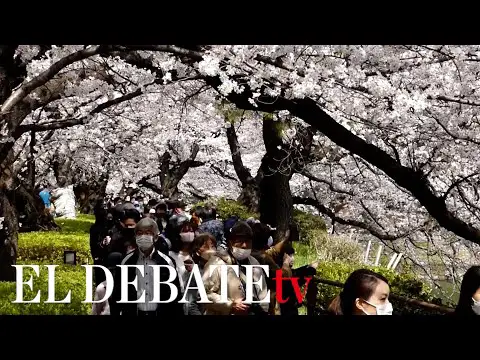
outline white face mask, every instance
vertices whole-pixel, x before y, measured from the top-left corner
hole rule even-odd
[[[207,250],[203,252],[200,256],[206,261],[207,261],[217,252],[214,250]]]
[[[251,249],[243,249],[236,247],[232,247],[232,255],[238,260],[243,260],[249,257],[251,253]]]
[[[153,245],[153,236],[151,235],[141,235],[136,237],[136,242],[138,247],[141,251],[145,251],[150,249]]]
[[[271,247],[273,244],[273,238],[270,236],[268,239],[267,243],[268,247]]]
[[[193,242],[195,236],[194,232],[186,232],[184,233],[180,233],[180,237],[182,242],[186,243],[190,243]]]
[[[393,307],[391,303],[387,300],[385,304],[381,305],[377,305],[371,304],[371,303],[364,300],[366,303],[372,306],[376,309],[376,315],[392,315],[393,311]],[[363,312],[367,315],[371,315],[364,310],[362,309]]]
[[[480,301],[476,301],[476,300],[472,298],[473,304],[472,303],[472,308],[473,312],[477,315],[480,315]]]

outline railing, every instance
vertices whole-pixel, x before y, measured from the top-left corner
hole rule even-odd
[[[428,310],[440,312],[446,314],[450,314],[454,312],[453,308],[443,306],[423,301],[414,299],[412,299],[397,295],[393,294],[390,294],[390,298],[399,301]],[[315,278],[315,282],[318,283],[329,285],[342,288],[343,287],[343,283],[335,281],[324,279],[319,278]],[[313,309],[309,306],[308,312],[313,315]]]

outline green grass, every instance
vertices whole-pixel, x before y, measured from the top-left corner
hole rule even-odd
[[[81,216],[78,220],[66,219],[57,219],[56,222],[62,228],[58,231],[43,232],[43,231],[24,233],[20,234],[19,239],[19,251],[17,261],[44,262],[48,261],[52,264],[63,264],[63,255],[65,250],[76,251],[77,255],[77,262],[80,264],[92,264],[92,260],[90,255],[89,234],[89,230],[93,222],[91,216]]]
[[[55,272],[56,286],[56,300],[64,299],[70,289],[71,291],[71,304],[51,304],[45,303],[48,296],[47,288],[48,270],[44,266],[40,266],[40,276],[36,276],[31,268],[24,268],[24,281],[32,277],[34,286],[33,291],[24,285],[24,300],[32,300],[40,289],[41,303],[37,304],[18,304],[12,303],[16,296],[16,283],[0,282],[0,314],[25,314],[54,315],[58,314],[69,315],[84,315],[90,313],[91,305],[82,303],[85,298],[85,270],[80,266],[83,264],[92,263],[89,246],[89,230],[94,221],[94,217],[90,215],[78,215],[77,219],[56,219],[57,224],[62,228],[58,231],[21,233],[19,237],[19,252],[16,264],[23,265],[59,265]],[[77,252],[77,266],[63,264],[63,255],[65,250],[73,250]]]
[[[299,243],[297,242],[292,244],[295,250],[294,261],[294,267],[299,267],[307,265],[312,263],[316,261],[317,259],[317,255],[314,247],[303,243]]]

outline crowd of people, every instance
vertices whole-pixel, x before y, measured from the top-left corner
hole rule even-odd
[[[279,269],[284,278],[297,278],[300,286],[307,285],[306,293],[316,294],[316,283],[305,281],[316,274],[317,262],[297,268],[293,267],[295,251],[291,243],[299,240],[298,227],[292,223],[281,241],[274,242],[275,229],[252,218],[243,219],[233,216],[226,219],[219,219],[213,206],[199,207],[186,211],[185,205],[177,201],[142,201],[118,198],[111,202],[97,204],[94,211],[96,220],[90,231],[90,245],[94,264],[102,265],[111,271],[114,281],[113,293],[108,300],[93,304],[92,315],[132,315],[136,316],[187,315],[299,315],[298,309],[303,304],[298,300],[291,282],[285,281],[282,285],[282,297],[288,301],[279,304],[276,300],[277,287],[273,277]],[[393,307],[389,300],[390,290],[387,278],[371,270],[360,269],[353,272],[346,281],[340,294],[333,300],[328,309],[328,313],[336,315],[392,315]],[[176,276],[172,283],[180,290],[173,303],[153,303],[154,284],[153,267],[145,266],[143,275],[134,267],[128,267],[128,282],[138,281],[136,290],[134,286],[128,286],[128,301],[135,301],[145,294],[145,301],[140,303],[125,303],[121,301],[121,272],[117,265],[168,265],[176,269]],[[480,315],[480,266],[468,270],[464,277],[456,313]],[[227,272],[227,302],[221,300],[221,277],[218,265],[267,265],[269,276],[259,268],[254,274],[253,301],[264,300],[270,290],[270,301],[263,303],[246,302],[246,275],[242,266],[238,274],[230,268]],[[195,285],[194,281],[187,286],[193,266],[198,265],[209,303],[201,302],[198,290],[191,290]],[[101,269],[95,268],[96,293],[95,300],[103,299],[106,292],[106,276]],[[160,300],[170,299],[170,287],[166,286],[160,291]],[[169,273],[165,267],[160,267],[160,281],[168,281]],[[186,298],[186,303],[179,301]]]
[[[300,286],[304,285],[307,277],[312,277],[316,272],[317,263],[297,268],[293,268],[294,252],[292,242],[298,240],[299,235],[298,228],[292,223],[283,240],[273,243],[275,229],[254,219],[240,219],[234,216],[224,219],[219,219],[213,206],[199,207],[186,211],[185,205],[178,201],[150,201],[144,203],[135,199],[116,199],[111,202],[97,204],[94,211],[96,220],[90,231],[90,246],[94,264],[102,265],[112,271],[114,282],[113,293],[107,301],[93,305],[92,313],[100,315],[210,315],[215,314],[250,315],[298,315],[298,309],[301,304],[295,295],[293,286],[287,282],[282,286],[283,297],[287,302],[278,305],[275,300],[275,283],[272,279],[277,270],[281,270],[283,277],[298,277]],[[177,275],[173,283],[180,291],[175,301],[168,303],[153,303],[153,271],[151,267],[145,266],[143,276],[133,267],[129,268],[128,282],[138,279],[138,287],[128,286],[128,300],[137,300],[144,292],[145,303],[120,303],[120,279],[122,275],[117,265],[167,265],[176,269]],[[230,268],[227,273],[228,303],[220,301],[221,275],[218,265],[268,265],[269,277],[259,266],[253,269],[253,302],[246,303],[246,275],[242,266],[238,275]],[[209,303],[200,302],[198,291],[189,289],[196,284],[186,285],[195,264],[204,278],[204,284]],[[103,269],[95,268],[96,299],[103,299],[106,292],[106,278]],[[161,300],[169,299],[170,295],[169,287],[165,286],[160,292]],[[161,282],[169,278],[168,269],[161,267],[160,276]],[[270,301],[255,303],[266,298],[270,289]],[[180,303],[185,294],[188,303]]]

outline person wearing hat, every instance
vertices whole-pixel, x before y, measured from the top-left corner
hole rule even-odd
[[[153,208],[149,210],[148,213],[148,217],[153,219],[154,221],[156,217],[156,215],[155,217],[156,212],[154,208]]]
[[[108,255],[105,261],[105,267],[115,276],[117,265],[120,265],[123,257],[121,253],[115,252]],[[92,303],[92,315],[111,315],[109,299],[107,299],[100,303]],[[106,287],[107,283],[105,279],[97,286],[94,297],[94,301],[99,301],[97,300],[103,299],[106,293]]]
[[[112,296],[116,304],[115,315],[148,316],[183,315],[183,304],[178,303],[181,299],[181,291],[179,290],[176,299],[168,303],[150,303],[153,299],[154,282],[153,269],[150,265],[158,265],[169,266],[175,269],[176,265],[173,259],[157,250],[154,245],[159,235],[158,227],[155,221],[149,218],[144,218],[136,224],[135,231],[136,249],[125,256],[121,265],[131,265],[144,266],[144,275],[141,274],[139,270],[133,267],[128,269],[128,282],[132,282],[136,277],[138,283],[137,290],[132,286],[128,286],[128,300],[133,301],[139,299],[142,294],[145,293],[145,303],[119,303],[121,296],[120,282],[122,274],[117,271],[118,275],[114,277],[115,283],[114,292]],[[171,292],[169,285],[160,285],[160,301],[166,301],[170,298]],[[160,282],[165,282],[169,279],[170,275],[169,269],[165,267],[160,267]],[[181,289],[177,274],[172,283],[177,289]]]
[[[221,220],[213,219],[207,219],[206,221],[202,222],[197,231],[199,235],[200,234],[209,233],[215,237],[217,246],[217,250],[225,252],[228,250],[227,244],[224,231],[224,225]]]
[[[269,307],[269,303],[252,303],[250,304],[246,302],[246,281],[245,268],[241,265],[261,265],[251,254],[253,238],[253,231],[247,223],[239,220],[232,228],[228,235],[228,249],[226,253],[218,253],[210,258],[205,266],[203,279],[208,299],[211,303],[204,304],[206,311],[206,315],[266,315]],[[265,273],[260,267],[253,268],[253,281],[261,284],[253,286],[253,301],[263,300],[267,297],[268,292]],[[215,265],[239,265],[239,277],[232,268],[228,268],[227,273],[227,293],[228,303],[221,302],[221,282],[220,267]]]

